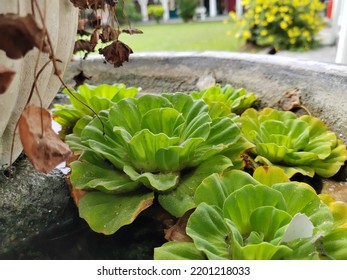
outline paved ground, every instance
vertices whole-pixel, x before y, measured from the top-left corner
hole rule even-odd
[[[276,55],[280,56],[284,56],[296,58],[301,59],[312,60],[322,62],[335,63],[335,59],[337,50],[336,44],[335,46],[324,46],[316,50],[313,50],[305,52],[296,52],[282,51],[277,53]]]
[[[336,39],[331,28],[330,27],[322,30],[317,38],[321,41],[322,47],[318,48],[318,49],[305,52],[298,52],[280,51],[275,55],[283,56],[292,57],[300,59],[305,59],[317,61],[322,62],[335,63],[336,53],[337,52]]]

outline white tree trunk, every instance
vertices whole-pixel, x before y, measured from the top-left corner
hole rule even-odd
[[[342,6],[341,8],[343,9],[341,15],[342,20],[340,29],[339,34],[338,45],[335,63],[347,64],[347,3],[343,2],[342,1]]]
[[[216,0],[209,0],[209,15],[210,17],[214,17],[217,16],[217,4]]]
[[[241,17],[243,13],[242,1],[240,0],[236,0],[236,13],[237,17]]]
[[[148,18],[148,14],[147,10],[148,0],[138,0],[139,5],[140,4],[142,19],[144,21],[146,21],[150,20]]]
[[[163,21],[165,21],[165,22],[169,20],[170,16],[169,15],[169,5],[168,1],[170,0],[161,0],[162,5],[165,11],[164,15],[163,16]]]
[[[9,164],[11,145],[13,132],[20,115],[26,104],[34,78],[34,68],[38,55],[38,49],[33,49],[26,54],[24,58],[15,60],[7,58],[3,50],[0,50],[0,64],[16,72],[14,79],[6,92],[0,95],[0,165]],[[50,1],[38,0],[41,10],[45,11],[46,19],[46,24],[54,49],[56,57],[63,62],[58,64],[63,73],[68,62],[70,61],[74,44],[77,29],[78,11],[69,0]],[[48,107],[62,84],[54,74],[54,70],[51,63],[43,72],[38,81],[37,86],[42,102],[42,107]],[[31,12],[31,0],[10,1],[6,0],[0,0],[0,13],[17,13],[19,8],[19,15],[24,16]],[[22,150],[18,132],[16,134],[13,161],[17,158]],[[41,54],[39,61],[38,70],[49,60],[48,54]],[[31,102],[40,105],[39,99],[35,93]],[[36,19],[41,27],[40,20],[36,11]],[[2,39],[0,32],[0,41]]]

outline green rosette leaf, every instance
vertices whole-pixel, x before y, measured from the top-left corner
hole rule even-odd
[[[110,124],[106,118],[100,117],[100,119],[97,118],[93,119],[83,130],[81,133],[81,141],[91,149],[97,153],[101,154],[104,158],[110,161],[113,165],[119,169],[124,168],[122,167],[128,163],[128,158],[126,149],[124,145],[125,141],[121,137],[114,133]],[[100,122],[101,119],[103,123]]]
[[[77,136],[81,136],[81,134],[83,130],[93,119],[93,117],[91,116],[86,115],[86,116],[81,117],[76,123],[73,129],[73,134],[75,134]]]
[[[289,178],[285,173],[283,169],[276,166],[260,166],[254,170],[253,177],[256,180],[262,184],[266,185],[267,186],[271,186],[277,183],[279,183],[290,182]]]
[[[191,138],[179,144],[179,146],[173,146],[158,150],[155,157],[157,164],[161,170],[181,170],[189,166],[194,166],[196,165],[194,160],[197,147],[204,141],[202,138]]]
[[[113,128],[118,127],[122,128],[128,132],[132,136],[137,132],[141,130],[141,121],[142,117],[138,109],[138,100],[134,99],[127,98],[120,101],[111,108],[109,112],[109,120],[110,124]]]
[[[278,245],[278,246],[265,242],[261,242],[257,244],[250,244],[243,246],[242,236],[235,225],[229,219],[224,219],[222,210],[218,207],[201,203],[193,213],[189,219],[187,227],[187,234],[192,238],[197,249],[201,251],[211,260],[230,259],[258,260],[267,259],[280,259],[290,254],[293,251],[285,245]],[[291,219],[290,216],[274,210],[272,214],[276,213],[273,219],[272,218],[273,224],[278,223],[279,226]],[[255,223],[260,226],[259,222]]]
[[[254,184],[253,185],[260,184],[253,177],[246,173],[242,171],[238,170],[232,170],[221,173],[215,173],[209,176],[205,179],[202,182],[196,189],[194,198],[197,205],[204,202],[210,205],[215,205],[222,209],[226,199],[230,194],[246,185]]]
[[[192,242],[176,242],[172,241],[170,242],[164,243],[162,246],[154,249],[154,260],[206,260],[206,257],[203,252],[198,250]]]
[[[330,232],[330,233],[323,237],[322,243],[324,251],[322,253],[326,255],[328,259],[341,260],[347,260],[347,228],[337,228]]]
[[[209,113],[212,118],[217,118],[223,116],[227,116],[231,113],[241,114],[244,110],[252,106],[257,99],[257,97],[252,93],[247,93],[245,89],[234,89],[231,85],[227,85],[223,88],[218,84],[211,87],[203,90],[199,92],[192,92],[191,95],[195,100],[202,99],[208,104],[209,108]]]
[[[340,170],[341,166],[343,166],[347,159],[347,154],[346,147],[341,140],[338,139],[336,142],[336,147],[332,150],[330,155],[322,161],[317,161],[312,163],[312,167],[316,172],[319,175],[326,178],[330,177],[334,175]]]
[[[123,84],[117,84],[109,85],[107,84],[96,86],[85,84],[78,87],[77,90],[71,89],[64,89],[63,92],[69,96],[71,104],[65,105],[55,105],[52,111],[54,120],[58,122],[62,127],[62,131],[60,134],[63,138],[71,132],[77,121],[87,115],[92,116],[100,111],[109,109],[111,107],[117,102],[125,98],[134,98],[140,90],[136,88],[128,88]]]
[[[184,176],[180,182],[176,189],[166,194],[160,194],[158,198],[160,205],[167,211],[174,216],[179,217],[183,216],[187,211],[196,207],[196,203],[194,200],[194,196],[196,189],[203,180],[210,175],[214,173],[221,173],[225,170],[232,166],[231,160],[224,156],[218,155],[207,160],[200,165],[193,171]]]
[[[246,245],[246,246],[242,248],[243,259],[246,260],[276,260],[283,259],[289,255],[293,252],[293,250],[286,246],[282,245],[276,246],[272,244],[264,242],[263,243]]]
[[[128,155],[131,162],[134,167],[138,170],[146,172],[156,172],[160,170],[160,166],[158,164],[156,160],[156,156],[157,152],[168,147],[178,144],[178,137],[169,137],[162,133],[158,134],[154,134],[147,129],[143,129],[138,133],[129,141],[128,146]],[[180,162],[174,161],[173,160],[173,166],[168,166],[168,170],[175,170],[180,167],[176,165]]]
[[[211,206],[204,203],[201,203],[189,218],[186,231],[188,235],[192,238],[197,249],[201,251],[206,255],[208,259],[212,260],[216,260],[231,259],[231,251],[229,241],[227,237],[229,236],[229,230],[224,221],[223,214],[222,210],[215,206]]]
[[[130,224],[139,214],[153,203],[154,195],[153,193],[143,193],[137,192],[136,195],[131,194],[117,195],[113,195],[96,191],[98,192],[91,192],[84,195],[80,200],[78,204],[80,217],[86,220],[91,229],[99,233],[102,233],[107,235],[115,233],[120,228],[125,225]]]
[[[80,156],[79,160],[72,165],[73,172],[72,185],[79,189],[125,197],[130,197],[142,189],[150,189],[158,194],[158,201],[168,212],[177,217],[181,216],[189,210],[196,207],[194,196],[196,188],[204,179],[213,173],[220,173],[232,166],[234,158],[241,164],[241,154],[252,145],[243,138],[239,128],[232,118],[226,117],[217,118],[212,120],[208,112],[208,107],[203,100],[194,100],[190,95],[180,94],[146,95],[137,99],[131,98],[123,98],[115,103],[107,110],[99,111],[98,118],[86,117],[79,120],[76,125],[73,134],[67,137],[68,142]],[[83,169],[88,170],[87,176],[82,177]],[[223,151],[231,158],[224,156]]]
[[[162,96],[158,95],[151,95],[147,94],[149,95],[144,95],[138,98],[137,106],[140,113],[143,117],[148,111],[155,109],[166,108],[173,108],[173,106],[171,102],[166,98]],[[176,111],[180,112],[182,111],[178,110]]]
[[[164,192],[172,189],[176,187],[178,182],[179,177],[177,174],[173,173],[161,173],[155,174],[148,172],[140,174],[137,172],[130,166],[125,166],[123,170],[130,178],[132,180],[135,182],[141,182],[142,184],[159,192]]]
[[[337,200],[332,196],[328,194],[319,194],[319,198],[328,206],[332,213],[334,221],[334,228],[338,228],[342,227],[343,228],[347,228],[347,203]]]
[[[254,145],[243,136],[241,135],[237,142],[234,143],[224,150],[222,153],[224,155],[231,159],[233,163],[233,168],[239,170],[243,169],[245,166],[245,162],[243,158],[243,155],[248,151],[255,147],[254,146]]]
[[[205,253],[208,258],[226,258],[226,248],[228,248],[229,258],[238,259],[317,259],[321,253],[320,245],[316,242],[320,237],[328,234],[333,227],[333,217],[331,211],[319,198],[311,187],[304,184],[291,182],[277,183],[283,179],[288,180],[282,171],[279,176],[273,174],[278,168],[269,171],[271,179],[262,181],[270,186],[262,185],[248,174],[242,171],[230,170],[221,174],[213,174],[208,177],[200,184],[195,193],[197,208],[188,221],[187,232],[192,238],[197,248]],[[223,225],[219,222],[212,226],[207,223],[203,224],[203,229],[195,225],[199,218],[193,219],[196,211],[199,215],[199,209],[204,208],[205,212],[211,210],[207,207],[212,207],[214,211],[214,217],[224,221]],[[268,169],[262,166],[256,173],[256,177],[261,177]],[[207,214],[203,212],[200,219],[205,221],[209,219]],[[208,238],[211,231],[215,239]],[[223,244],[221,236],[227,236]]]
[[[249,218],[250,220],[250,225],[253,230],[259,233],[263,233],[263,239],[269,242],[273,240],[278,229],[288,224],[292,220],[292,216],[284,210],[280,210],[274,207],[270,206],[263,206],[255,209],[251,214]]]
[[[171,93],[167,94],[163,94],[162,96],[168,100],[169,100],[173,107],[174,108],[178,111],[182,113],[183,117],[187,120],[188,123],[192,121],[197,115],[200,115],[204,113],[208,113],[208,107],[206,103],[200,100],[195,100],[190,96],[186,94],[182,93]]]
[[[250,217],[253,212],[258,208],[264,206],[272,206],[280,210],[286,210],[286,205],[282,195],[279,191],[270,188],[262,185],[247,185],[229,195],[227,199],[225,200],[223,208],[224,216],[232,221],[238,229],[242,235],[248,234],[252,231],[252,227],[250,221]]]
[[[136,181],[131,180],[131,178],[122,172],[120,172],[113,168],[113,167],[106,164],[100,165],[96,165],[89,162],[76,161],[71,164],[72,171],[70,177],[70,181],[74,188],[79,189],[89,190],[94,189],[107,193],[114,193],[114,194],[134,191],[134,190],[138,188],[140,184]]]
[[[333,217],[331,212],[328,206],[324,204],[316,194],[314,190],[294,183],[282,183],[273,185],[272,188],[280,192],[281,192],[286,203],[287,210],[286,210],[289,214],[293,216],[298,213],[302,213],[306,215],[310,220],[316,228],[316,232],[325,233],[331,230],[333,222]]]
[[[147,129],[154,134],[158,134],[163,133],[169,137],[178,136],[179,134],[177,128],[181,126],[185,121],[181,113],[176,110],[172,108],[156,108],[158,109],[153,109],[144,114],[142,118],[141,129]]]
[[[279,111],[271,108],[267,108],[259,112],[253,109],[249,109],[244,112],[240,118],[241,126],[243,132],[249,141],[250,141],[256,146],[252,151],[256,157],[256,161],[265,165],[275,165],[285,170],[286,174],[291,176],[297,173],[313,177],[315,173],[323,177],[330,177],[336,174],[347,159],[347,149],[334,133],[330,131],[322,121],[312,116],[303,116],[299,118],[294,113]]]

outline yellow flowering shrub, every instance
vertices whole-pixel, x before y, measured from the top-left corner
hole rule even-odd
[[[295,50],[306,50],[311,49],[317,45],[315,38],[317,34],[324,26],[324,21],[321,12],[325,6],[318,0],[243,0],[242,3],[245,9],[245,12],[242,18],[237,18],[234,13],[230,12],[230,16],[239,26],[237,36],[252,42],[260,46],[273,46],[278,50],[282,49]]]

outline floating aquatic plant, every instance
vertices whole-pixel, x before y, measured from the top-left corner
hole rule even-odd
[[[256,145],[252,152],[256,156],[255,161],[265,165],[274,165],[279,166],[284,169],[289,176],[299,172],[305,175],[313,177],[315,173],[323,177],[330,177],[336,174],[347,158],[347,151],[345,146],[342,141],[337,138],[335,134],[328,129],[324,122],[317,118],[308,115],[297,117],[294,113],[275,110],[276,109],[267,108],[259,112],[253,109],[249,109],[244,112],[240,119],[242,126],[242,131],[249,141]]]
[[[125,98],[114,104],[109,110],[101,111],[98,118],[84,117],[77,122],[74,128],[74,133],[66,137],[67,142],[75,153],[81,154],[78,160],[71,164],[72,171],[70,178],[72,186],[76,189],[90,191],[82,197],[79,203],[80,216],[85,218],[93,230],[109,234],[115,232],[120,227],[134,219],[139,210],[149,206],[152,202],[155,192],[159,194],[159,202],[167,211],[176,216],[181,216],[188,210],[196,207],[193,197],[195,189],[200,182],[212,173],[221,172],[233,165],[232,159],[239,159],[241,153],[253,146],[249,142],[245,141],[241,134],[239,127],[228,117],[224,117],[212,119],[208,113],[208,108],[203,100],[194,100],[190,96],[183,94],[167,94],[162,96],[154,95],[145,95],[137,99],[131,98]],[[127,217],[126,221],[120,220],[112,215]]]
[[[319,119],[309,116],[298,117],[293,113],[267,109],[260,112],[248,108],[240,117],[236,115],[241,113],[255,101],[254,95],[249,95],[243,90],[234,90],[230,85],[223,88],[218,86],[188,95],[181,93],[157,95],[145,95],[135,99],[138,90],[122,88],[118,93],[110,92],[109,88],[82,86],[76,92],[80,99],[98,113],[97,118],[89,109],[78,103],[56,108],[56,117],[67,131],[73,130],[65,139],[77,158],[71,165],[70,181],[77,199],[80,216],[85,219],[94,231],[111,235],[121,227],[132,222],[141,212],[157,202],[174,217],[189,217],[186,230],[188,242],[168,242],[155,250],[155,259],[347,259],[347,244],[346,209],[329,197],[317,196],[313,188],[304,183],[290,181],[290,177],[297,172],[310,176],[317,174],[323,177],[329,177],[335,174],[347,159],[346,147]],[[244,167],[246,151],[255,157],[255,161],[265,166],[257,167],[252,176],[240,170]]]
[[[53,111],[53,117],[62,127],[60,134],[63,138],[68,134],[72,132],[72,129],[78,120],[86,116],[92,116],[96,113],[109,108],[116,102],[120,101],[122,99],[130,97],[135,97],[138,93],[140,89],[131,87],[127,88],[124,84],[115,84],[111,85],[105,84],[97,86],[87,85],[89,84],[83,84],[76,89],[78,90],[70,89],[64,89],[63,91],[69,98],[71,104],[65,105],[55,104]]]
[[[230,85],[227,85],[222,88],[218,83],[217,85],[200,91],[201,92],[192,92],[191,95],[195,100],[202,99],[208,104],[211,117],[213,118],[223,116],[227,116],[232,113],[237,114],[241,114],[245,109],[250,108],[257,99],[257,97],[252,93],[248,93],[244,88],[236,89]]]
[[[334,227],[337,228],[347,228],[347,203],[340,201],[335,200],[334,197],[328,194],[319,194],[320,199],[329,207],[333,215],[334,219]]]
[[[276,183],[270,186],[266,186],[245,172],[238,170],[232,170],[219,174],[213,174],[206,178],[196,190],[195,198],[197,207],[188,220],[186,231],[192,242],[179,242],[171,241],[155,249],[155,259],[244,259],[248,260],[261,259],[335,259],[347,259],[347,250],[343,249],[335,250],[338,246],[345,246],[347,242],[347,230],[335,230],[333,224],[333,216],[330,210],[320,199],[311,187],[298,183],[292,182]],[[265,172],[270,173],[271,181],[281,180],[276,171],[270,167],[265,170],[259,171],[257,176],[262,176]]]

